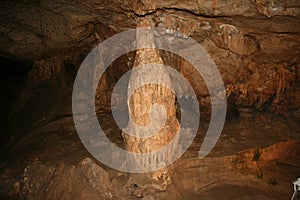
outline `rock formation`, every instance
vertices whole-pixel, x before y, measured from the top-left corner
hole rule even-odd
[[[151,76],[155,76],[169,85],[171,85],[170,73],[166,70],[156,65],[163,64],[163,60],[160,56],[159,52],[155,47],[154,36],[140,33],[138,29],[137,30],[137,48],[138,48],[135,59],[134,68],[142,68],[142,71],[133,71],[129,80],[128,95],[128,105],[130,118],[127,130],[129,133],[123,133],[127,150],[137,153],[151,153],[159,150],[170,143],[171,140],[178,138],[179,130],[179,125],[176,116],[175,97],[171,89],[164,85],[157,83],[151,83]],[[176,149],[176,141],[167,151],[167,153],[162,155],[158,153],[146,160],[136,160],[137,165],[147,166],[150,172],[158,166],[161,168],[159,172],[150,173],[151,178],[157,181],[163,179],[163,184],[168,185],[170,180],[170,173],[165,165],[167,165],[166,161],[167,159],[171,160],[172,154]],[[139,21],[137,28],[147,27],[153,27],[153,23],[150,18],[146,18]],[[151,68],[147,70],[143,70],[142,65],[144,64],[151,64]],[[149,49],[141,49],[143,43],[148,42]],[[153,107],[158,104],[160,107],[154,111]],[[166,124],[159,125],[162,120]],[[144,126],[148,126],[152,126],[145,130]],[[141,137],[143,133],[146,135],[146,138]],[[165,110],[165,114],[162,114],[163,110]],[[136,87],[139,85],[143,85],[140,87]]]
[[[2,92],[0,100],[4,111],[0,110],[1,118],[6,123],[1,133],[0,198],[11,199],[176,199],[210,198],[247,199],[253,198],[286,199],[290,198],[291,181],[299,172],[300,62],[300,0],[192,0],[188,1],[180,0],[96,0],[75,1],[71,0],[18,0],[14,1],[2,0],[0,8],[0,57],[1,69],[13,67],[15,71],[10,74],[0,72],[1,89],[14,90],[14,98],[5,97],[11,92]],[[122,132],[123,126],[118,128],[111,114],[111,95],[115,86],[124,73],[145,64],[153,63],[171,66],[183,75],[194,89],[200,107],[202,123],[192,146],[173,166],[166,167],[160,162],[154,163],[162,169],[145,175],[124,173],[111,169],[92,158],[79,139],[74,125],[72,109],[72,91],[75,78],[82,62],[93,48],[110,37],[123,31],[146,26],[167,28],[170,34],[178,32],[174,37],[196,40],[216,63],[225,85],[228,102],[226,123],[219,141],[207,158],[199,160],[197,156],[210,119],[210,97],[206,84],[191,64],[181,57],[170,52],[152,49],[141,49],[124,54],[113,62],[99,81],[94,101],[98,119],[106,135],[114,145],[135,153],[144,153],[156,151],[176,137],[179,127],[179,110],[173,93],[166,87],[156,84],[148,84],[135,90],[128,90],[128,102],[121,98],[113,99],[121,112],[128,110],[130,115],[124,125],[128,123],[127,132]],[[161,125],[161,121],[165,116],[166,120],[158,134],[147,138],[137,138],[149,124]],[[172,78],[163,69],[153,67],[152,73],[160,76],[168,83]],[[137,32],[137,47],[146,41],[152,41],[151,37],[144,38]],[[142,83],[133,72],[131,89],[135,87],[134,83]],[[146,162],[137,159],[137,164],[143,167]],[[167,159],[173,157],[171,153],[166,155]],[[236,188],[237,192],[233,194],[231,188]],[[252,197],[249,191],[258,195]],[[181,147],[174,145],[171,150]],[[155,43],[150,43],[150,47],[155,47]]]

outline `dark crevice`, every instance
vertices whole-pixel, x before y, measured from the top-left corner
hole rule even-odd
[[[223,18],[228,17],[230,16],[222,15],[210,15],[202,13],[196,13],[190,10],[179,8],[168,8],[164,7],[162,8],[158,8],[152,11],[149,11],[144,14],[140,14],[132,10],[127,10],[123,9],[127,12],[131,12],[134,13],[135,16],[140,17],[144,17],[155,14],[160,11],[164,12],[166,11],[183,12],[188,13],[195,16],[199,17],[210,18]]]
[[[12,107],[19,94],[26,77],[31,68],[28,66],[14,61],[8,60],[0,56],[1,69],[0,67],[0,85],[1,89],[0,106],[1,104],[0,117],[1,121],[0,128],[0,147],[2,147],[8,140],[10,136],[11,132],[9,125],[10,121],[9,115]]]

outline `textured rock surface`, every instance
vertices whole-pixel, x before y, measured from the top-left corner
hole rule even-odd
[[[64,58],[61,62],[73,63],[75,70],[89,50],[98,43],[120,31],[136,27],[137,21],[145,15],[151,18],[154,22],[154,26],[163,27],[181,32],[183,37],[190,36],[199,42],[205,48],[216,63],[220,71],[231,96],[242,107],[254,106],[261,110],[273,110],[284,114],[292,108],[286,105],[294,105],[293,110],[299,110],[299,104],[292,98],[287,98],[289,91],[299,90],[299,34],[300,30],[299,9],[299,2],[294,0],[284,1],[264,1],[260,0],[254,1],[247,0],[243,1],[179,1],[151,1],[110,1],[96,2],[52,1],[30,2],[25,1],[9,2],[3,2],[0,12],[2,22],[0,27],[1,39],[0,55],[22,61],[43,63],[58,54],[66,55],[69,59]],[[131,68],[134,55],[130,55],[127,59],[123,59],[122,65],[114,65],[111,74],[116,75]],[[205,105],[207,105],[206,95],[203,83],[198,77],[194,87],[197,92],[198,99]],[[186,76],[191,82],[196,74],[178,65],[178,62],[171,57],[165,57],[163,62],[187,72]],[[109,94],[109,88],[114,84],[105,82],[115,82],[114,78],[108,74],[107,78],[103,78],[101,91]],[[109,95],[96,99],[98,105],[103,105],[96,110],[109,109]],[[271,78],[277,76],[288,76],[283,80]],[[261,87],[262,82],[267,83],[266,89],[255,89]],[[275,90],[271,87],[283,87]]]
[[[128,91],[128,106],[130,118],[128,126],[128,134],[136,134],[136,136],[129,135],[124,133],[125,144],[128,150],[137,153],[149,153],[159,150],[170,143],[174,138],[176,141],[179,126],[176,116],[175,97],[171,90],[163,85],[159,84],[148,84],[144,85],[144,82],[151,82],[151,76],[155,76],[164,81],[165,84],[171,85],[171,80],[169,72],[154,65],[149,74],[149,71],[133,71],[131,74]],[[159,54],[158,50],[154,49],[142,49],[137,51],[134,66],[139,69],[140,65],[153,63],[158,64],[163,64],[163,61]],[[137,163],[142,166],[148,166],[149,170],[152,170],[153,165],[162,165],[160,167],[166,166],[165,160],[172,160],[172,153],[176,150],[177,146],[175,141],[175,144],[169,147],[167,156],[162,157],[156,156],[152,158],[155,159],[143,164],[144,161],[136,160]],[[150,177],[157,181],[162,179],[164,185],[170,184],[170,172],[164,167],[160,172],[151,173]],[[149,46],[155,47],[154,38],[144,38],[148,35],[141,35],[137,30],[137,46],[138,48],[142,47],[144,43],[148,41]],[[151,27],[152,23],[151,19],[147,18],[138,23],[138,27]],[[153,132],[155,135],[145,138],[141,138],[141,134],[145,132],[144,127],[150,124],[151,128],[146,132]],[[165,110],[165,115],[163,115],[161,109],[156,111],[152,109],[155,104],[162,106]],[[165,121],[161,129],[160,122]],[[162,189],[163,190],[167,189],[165,185]],[[136,87],[140,84],[145,86]],[[137,126],[133,126],[134,122]],[[152,114],[149,113],[153,110]],[[137,87],[138,89],[133,91]]]
[[[57,199],[61,198],[68,199],[112,199],[113,188],[109,176],[108,172],[107,172],[99,166],[94,163],[90,158],[86,158],[75,166],[65,166],[61,165],[58,167],[48,166],[40,162],[36,161],[25,167],[23,177],[20,184],[21,194],[27,199]]]
[[[242,199],[238,196],[230,196],[233,186],[244,199],[251,199],[251,193],[259,193],[253,198],[282,199],[289,199],[290,182],[299,172],[299,154],[289,150],[299,150],[299,143],[288,140],[299,139],[300,92],[300,1],[296,0],[197,0],[187,1],[129,0],[76,1],[52,0],[30,1],[26,0],[8,1],[1,1],[0,14],[0,56],[6,59],[21,62],[32,67],[22,91],[11,112],[11,124],[13,134],[1,156],[4,162],[0,164],[0,198],[13,197],[17,199],[164,199],[222,198]],[[119,32],[137,27],[143,19],[148,19],[152,26],[168,28],[170,32],[179,31],[175,37],[185,38],[191,37],[200,43],[214,60],[225,83],[230,114],[239,115],[238,121],[226,125],[220,140],[210,158],[203,160],[196,159],[203,133],[197,136],[195,143],[181,160],[174,164],[175,174],[170,173],[172,169],[165,169],[148,177],[129,175],[114,171],[88,158],[89,156],[76,134],[71,111],[71,96],[74,78],[81,63],[90,50],[102,41]],[[140,50],[136,52],[131,52],[117,59],[109,68],[99,82],[95,99],[97,114],[110,110],[110,98],[113,87],[120,77],[135,65],[153,61],[171,66],[181,72],[193,86],[200,104],[201,112],[209,113],[210,98],[205,84],[201,76],[195,73],[195,69],[183,59],[169,52]],[[127,137],[126,148],[135,152],[145,152],[150,147],[159,148],[167,143],[177,129],[173,94],[163,88],[150,85],[138,91],[129,104],[134,119],[141,124],[149,123],[149,105],[157,101],[166,106],[170,125],[152,140],[155,144],[147,144],[150,140],[136,140],[132,137]],[[123,146],[120,129],[114,127],[115,123],[110,115],[99,115],[100,124],[104,126],[109,139],[118,146]],[[269,111],[281,114],[284,118],[255,115],[257,111]],[[167,181],[156,180],[166,174]],[[143,105],[141,100],[146,100],[150,104]],[[126,110],[127,106],[121,105],[122,109]],[[173,181],[169,184],[170,175]],[[157,92],[161,88],[162,94]],[[221,195],[215,191],[222,191]],[[282,141],[286,142],[272,145]]]
[[[264,114],[253,114],[244,120],[234,120],[226,123],[223,133],[217,145],[208,157],[204,159],[198,159],[198,150],[205,130],[201,129],[192,146],[178,161],[173,164],[172,183],[166,188],[157,187],[164,185],[139,174],[127,174],[109,168],[90,158],[76,135],[73,122],[71,118],[62,118],[45,125],[39,125],[33,133],[25,136],[31,143],[24,142],[29,146],[35,146],[35,150],[25,149],[18,153],[18,159],[6,159],[15,162],[11,164],[1,165],[0,182],[1,187],[0,197],[4,199],[104,199],[193,199],[201,198],[220,199],[246,199],[260,197],[264,199],[288,199],[292,192],[291,181],[299,172],[299,127],[296,120],[292,123],[287,123],[285,119]],[[103,115],[105,131],[107,135],[114,134],[112,140],[116,145],[123,143],[122,139],[117,137],[117,128],[112,126],[107,115]]]

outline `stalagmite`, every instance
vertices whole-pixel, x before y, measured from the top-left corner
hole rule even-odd
[[[173,93],[170,89],[160,84],[150,83],[144,85],[133,91],[131,90],[145,81],[149,80],[153,76],[163,79],[164,82],[171,84],[171,80],[168,71],[154,65],[153,65],[150,72],[139,74],[133,71],[131,74],[128,92],[132,96],[128,95],[128,104],[130,120],[139,126],[128,126],[128,131],[130,135],[125,133],[125,145],[128,151],[136,153],[147,153],[159,150],[169,144],[172,139],[176,140],[178,139],[179,125],[176,118],[175,97]],[[138,68],[140,65],[152,63],[161,65],[163,62],[158,50],[153,48],[155,47],[154,36],[141,34],[137,29],[137,46],[138,50],[135,59],[134,67]],[[148,174],[152,180],[160,180],[170,183],[170,167],[165,167],[165,161],[171,159],[172,155],[176,149],[176,141],[174,145],[170,145],[165,154],[159,155],[152,155],[144,159],[136,160],[137,165],[147,166],[151,168],[155,165],[163,167],[162,169]],[[164,116],[161,109],[157,112],[150,114],[151,108],[155,104],[162,106],[165,110],[166,116],[165,123],[158,132],[146,138],[141,138],[138,136],[142,134],[143,126],[149,125],[150,123],[155,127],[150,127],[151,130],[155,130]],[[148,27],[152,25],[151,18],[144,18],[138,23],[138,27]],[[149,49],[140,49],[141,46],[146,44],[147,40]]]

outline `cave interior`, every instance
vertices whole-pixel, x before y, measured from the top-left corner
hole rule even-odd
[[[1,89],[0,132],[0,199],[141,199],[145,200],[168,199],[290,199],[294,193],[292,181],[300,177],[300,0],[199,0],[195,1],[177,0],[84,0],[80,1],[48,0],[33,1],[23,0],[11,1],[3,0],[0,7],[0,85]],[[123,170],[122,156],[106,148],[104,137],[115,147],[137,155],[157,151],[174,141],[167,151],[166,162],[154,161],[159,168],[141,173],[130,167]],[[97,135],[96,139],[82,139],[87,132],[99,129],[93,127],[90,116],[94,116],[104,135]],[[99,152],[106,155],[107,162],[118,163],[117,167],[104,163],[87,148],[89,144],[97,146]],[[201,66],[208,66],[207,73],[199,73],[189,58],[201,55],[206,59],[194,61]],[[127,31],[134,34],[134,43],[129,33],[99,50],[101,44]],[[200,149],[207,140],[213,144],[203,159],[199,157]],[[116,58],[108,64],[107,58],[94,59],[89,57],[92,51]],[[215,117],[222,126],[219,134],[213,129],[211,138],[208,132]],[[146,80],[160,80],[177,88],[175,93],[170,88],[151,82],[141,86]],[[218,74],[224,87],[219,94],[211,95],[216,88]],[[160,66],[169,66],[183,77],[189,84],[184,83],[170,71]],[[140,31],[150,27],[161,28],[147,36]],[[89,67],[84,80],[78,75],[84,64]],[[153,129],[158,133],[147,138],[140,138],[141,134]],[[87,105],[92,105],[92,114],[79,112]],[[200,44],[203,50],[193,50],[190,40]],[[196,124],[195,135],[191,134],[189,127]],[[136,161],[135,165],[138,169],[147,164]],[[143,71],[136,70],[147,64],[152,64]],[[161,129],[154,129],[167,117]],[[120,51],[131,45],[135,47],[124,52]],[[130,83],[119,83],[124,76]],[[226,114],[222,122],[222,111],[215,113],[219,108]],[[197,103],[192,106],[185,106],[187,102]],[[172,161],[177,152],[181,152],[180,156]],[[218,106],[221,101],[225,100],[225,106]],[[185,145],[185,137],[192,143]],[[76,89],[76,80],[81,89]],[[211,74],[210,69],[218,70]],[[133,120],[138,126],[131,125]],[[167,44],[163,38],[169,39]]]

